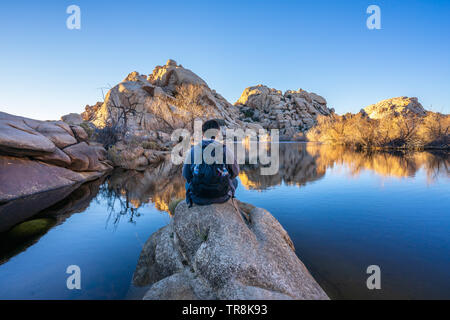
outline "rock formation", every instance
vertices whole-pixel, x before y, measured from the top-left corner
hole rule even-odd
[[[0,112],[0,203],[6,202],[38,193],[76,185],[96,178],[104,174],[104,172],[111,169],[110,163],[106,158],[106,150],[98,144],[87,142],[87,134],[81,126],[74,124],[68,124],[62,121],[39,121]]]
[[[238,299],[328,299],[327,295],[316,282],[296,255],[292,242],[286,232],[274,217],[266,210],[241,203],[241,207],[249,217],[249,221],[244,220],[242,216],[230,202],[205,206],[195,206],[189,209],[184,201],[177,205],[173,219],[170,223],[153,234],[145,244],[140,256],[133,279],[134,286],[151,286],[143,299],[223,299],[227,300]]]
[[[316,122],[317,115],[330,115],[335,111],[328,108],[326,100],[322,97],[314,93],[309,93],[301,89],[297,91],[288,90],[284,94],[280,91],[275,89],[269,88],[263,85],[246,88],[239,99],[234,105],[240,108],[241,118],[244,122],[254,123],[258,123],[266,129],[280,129],[280,137],[284,140],[294,140],[303,138],[302,133],[312,127]]]
[[[151,75],[146,76],[135,72],[130,73],[122,82],[112,88],[107,94],[103,103],[98,103],[92,107],[88,106],[82,115],[84,119],[90,121],[98,127],[102,128],[108,125],[117,125],[125,128],[127,132],[134,135],[147,137],[158,141],[161,145],[169,142],[171,133],[178,128],[185,128],[192,130],[194,119],[200,119],[205,120],[214,118],[222,119],[227,127],[245,127],[245,123],[238,120],[239,111],[215,91],[209,88],[205,81],[191,71],[183,67],[172,60],[168,60],[166,65],[156,67]]]
[[[369,105],[360,112],[367,114],[371,119],[380,119],[388,117],[405,116],[415,115],[418,116],[426,116],[426,111],[423,107],[418,101],[417,97],[408,97],[405,96],[383,100],[375,104]]]

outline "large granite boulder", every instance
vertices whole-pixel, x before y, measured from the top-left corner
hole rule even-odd
[[[297,91],[291,90],[286,91],[283,95],[281,91],[262,85],[249,87],[244,90],[241,96],[235,104],[239,108],[241,113],[240,118],[245,122],[261,124],[264,129],[279,129],[281,139],[286,140],[296,140],[303,139],[302,133],[315,125],[317,116],[322,115],[329,116],[335,111],[328,108],[326,100],[322,97],[314,93],[310,93],[301,89]]]
[[[375,104],[370,105],[363,109],[362,112],[368,115],[372,119],[380,119],[388,117],[405,116],[426,116],[426,111],[423,107],[418,101],[416,97],[411,97],[402,96],[404,97],[399,97],[387,99],[381,101]]]
[[[222,204],[188,207],[183,200],[177,207],[170,223],[153,234],[144,245],[133,278],[134,286],[151,286],[143,299],[329,299],[325,293],[313,278],[295,253],[294,247],[287,233],[273,216],[263,209],[241,204],[240,209],[244,214],[240,213],[231,201]]]
[[[35,194],[69,187],[100,176],[112,168],[106,158],[106,150],[97,144],[86,142],[86,134],[83,128],[75,125],[71,126],[62,121],[40,121],[0,112],[0,203],[3,203]]]
[[[78,143],[72,130],[69,125],[61,121],[40,121],[0,112],[0,152],[10,155],[26,156],[43,155],[55,152],[56,148],[63,148]]]
[[[24,156],[40,155],[53,153],[56,148],[55,144],[43,135],[27,125],[20,117],[15,117],[0,111],[0,152],[13,155]]]
[[[83,119],[80,114],[76,113],[71,113],[61,117],[61,120],[66,123],[70,125],[80,125],[82,122],[83,124]]]
[[[79,143],[68,147],[62,150],[70,157],[71,161],[69,168],[75,171],[105,171],[109,169],[107,164],[101,161],[106,160],[106,153],[103,148],[92,147],[85,142],[81,142]]]

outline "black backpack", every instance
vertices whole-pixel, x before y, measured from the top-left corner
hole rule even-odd
[[[231,189],[230,174],[228,171],[227,166],[224,162],[220,164],[215,163],[211,164],[207,164],[203,162],[200,164],[192,164],[191,167],[193,177],[191,183],[191,192],[195,195],[202,198],[218,198],[227,195]],[[224,147],[224,160],[226,151]],[[202,150],[206,147],[205,145]]]

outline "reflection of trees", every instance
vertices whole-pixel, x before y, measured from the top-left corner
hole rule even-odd
[[[129,222],[135,222],[135,217],[139,217],[139,208],[148,203],[152,203],[158,210],[168,212],[168,208],[170,201],[174,198],[184,198],[184,181],[181,174],[181,166],[174,166],[170,161],[166,161],[155,167],[149,167],[143,172],[118,169],[114,171],[107,181],[101,188],[100,195],[107,199],[109,213],[115,224],[119,222],[121,217],[127,216]]]
[[[382,176],[405,177],[414,176],[419,169],[423,169],[430,183],[443,176],[450,177],[450,159],[447,152],[443,151],[435,152],[412,152],[398,151],[394,152],[380,151],[357,151],[341,146],[324,145],[308,143],[309,144],[280,144],[280,165],[279,172],[272,176],[261,176],[258,165],[244,165],[241,170],[240,179],[243,185],[248,189],[260,190],[283,183],[301,186],[308,182],[314,181],[323,177],[327,169],[340,165],[346,166],[352,176],[356,176],[365,170],[371,170]]]
[[[439,176],[450,176],[449,169],[449,159],[448,152],[442,151],[437,152],[419,151],[397,151],[393,152],[385,151],[357,151],[341,146],[336,146],[312,144],[307,144],[307,151],[316,157],[318,170],[324,171],[328,168],[338,165],[344,165],[348,167],[352,176],[357,176],[364,170],[371,170],[382,176],[405,177],[411,177],[415,175],[418,170],[422,168],[425,172],[429,181],[432,182]]]
[[[106,199],[108,210],[108,215],[107,224],[112,217],[113,219],[113,224],[116,225],[120,222],[121,217],[126,216],[130,217],[128,221],[134,223],[134,218],[141,216],[137,211],[137,209],[132,206],[127,192],[124,192],[124,197],[122,194],[122,190],[108,184],[103,184],[100,189],[99,194],[102,198]],[[116,203],[118,203],[119,209],[117,209]]]

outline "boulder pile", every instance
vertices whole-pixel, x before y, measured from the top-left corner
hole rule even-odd
[[[249,87],[244,90],[241,96],[235,104],[240,110],[241,114],[241,118],[244,122],[260,124],[265,129],[280,129],[280,138],[283,140],[300,140],[304,138],[302,134],[316,124],[316,116],[321,115],[329,116],[335,111],[328,108],[326,100],[322,97],[314,93],[310,93],[301,89],[297,91],[291,90],[286,91],[283,95],[281,91],[262,85]]]

